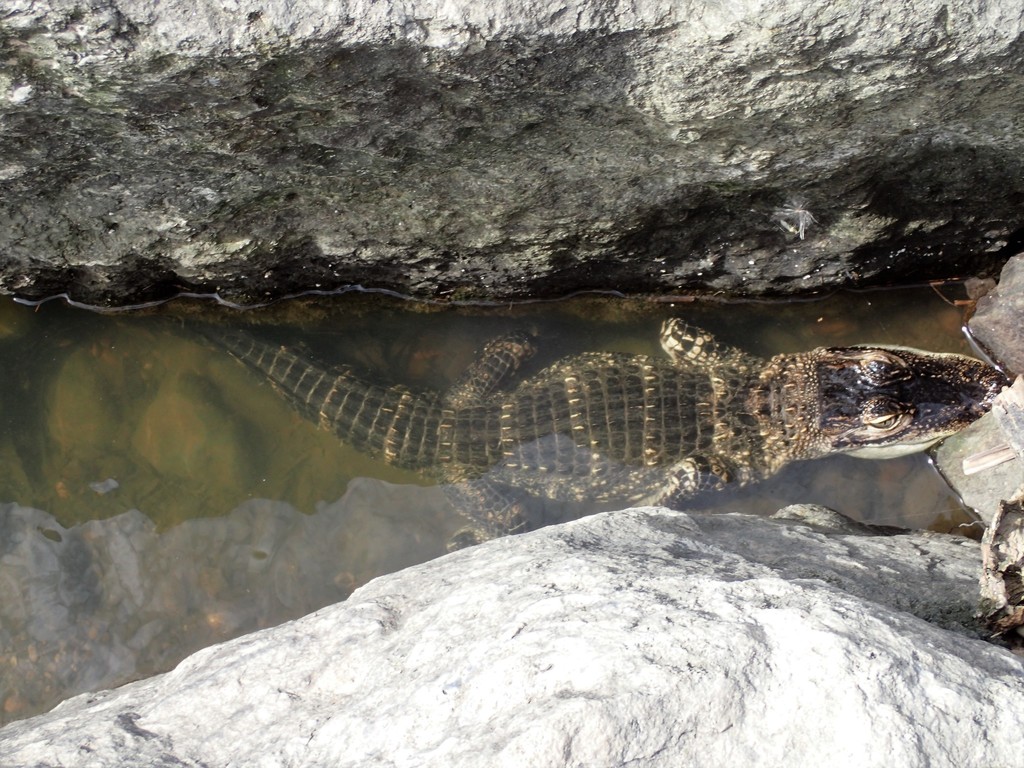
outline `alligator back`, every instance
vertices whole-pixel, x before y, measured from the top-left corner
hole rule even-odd
[[[727,451],[751,464],[759,455],[756,424],[744,412],[746,369],[717,370],[715,378],[699,367],[681,367],[666,359],[618,353],[584,353],[556,363],[511,389],[492,392],[477,402],[452,404],[442,393],[415,391],[400,385],[379,385],[364,380],[347,368],[318,365],[300,349],[270,344],[241,331],[204,327],[203,333],[251,368],[265,376],[294,407],[356,449],[391,463],[451,482],[477,477],[499,463],[509,470],[573,477],[595,474],[596,459],[630,467],[661,467],[695,454]]]
[[[527,380],[505,397],[501,405],[501,442],[505,458],[517,454],[517,448],[558,435],[571,446],[600,454],[601,458],[629,466],[667,466],[691,455],[724,452],[750,460],[757,451],[758,429],[751,416],[746,418],[745,398],[750,372],[740,367],[710,371],[696,367],[678,366],[666,359],[617,353],[585,353],[559,362]],[[530,468],[554,472],[575,472],[577,467],[556,464]],[[563,457],[583,455],[577,451],[556,451],[554,455]]]

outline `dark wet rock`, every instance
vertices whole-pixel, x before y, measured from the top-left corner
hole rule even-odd
[[[844,8],[779,0],[704,5],[588,1],[542,7],[522,3],[366,4],[360,11],[308,2],[158,3],[130,0],[77,4],[48,0],[8,7],[0,21],[0,46],[6,64],[0,77],[0,288],[34,298],[65,291],[80,302],[124,304],[196,289],[251,303],[297,291],[359,285],[430,297],[548,297],[585,288],[766,294],[991,272],[1019,243],[1024,150],[1021,40],[1024,10],[1011,3],[994,4],[984,13],[963,13],[938,0]]]
[[[995,517],[986,532],[982,544],[983,563],[982,594],[982,614],[989,630],[994,636],[999,637],[1018,653],[1024,654],[1024,557],[1024,503],[1019,497],[1012,501],[1001,503]]]
[[[982,608],[986,624],[995,635],[1002,637],[1019,652],[1024,648],[1024,582],[1022,575],[1024,568],[1024,485],[1020,485],[1012,496],[1004,496],[1000,502],[982,540],[983,569],[982,588]],[[1024,378],[1018,377],[1014,384],[1002,392],[995,402],[993,413],[1005,443],[1000,449],[1000,454],[1009,454],[1008,464],[1016,471],[1018,484],[1023,480],[1021,469],[1024,464]]]
[[[695,516],[648,508],[610,513],[490,543],[374,580],[345,601],[299,620],[201,651],[164,676],[67,701],[54,712],[0,728],[0,747],[10,764],[219,766],[249,764],[358,766],[432,764],[451,766],[680,765],[821,765],[822,754],[838,765],[1011,765],[1019,759],[1019,713],[1024,702],[1021,661],[965,631],[973,606],[979,545],[961,538],[923,534],[868,536],[830,532],[820,509],[786,514],[814,518],[816,527],[735,515]]]
[[[1024,446],[1024,421],[1019,415],[1013,419],[1016,409],[1001,396],[992,411],[969,428],[945,441],[935,452],[936,463],[943,475],[988,525],[1000,509],[1000,502],[1014,498],[1024,483],[1024,463],[1013,450],[1013,445]],[[969,323],[971,333],[984,349],[1012,375],[1024,373],[1024,254],[1011,257],[1003,268],[997,286],[978,299],[976,310]],[[964,459],[977,470],[969,474],[964,471]]]
[[[1002,364],[1013,374],[1024,374],[1024,253],[1008,260],[1001,272],[997,286],[980,298],[970,322],[970,329],[975,338]]]

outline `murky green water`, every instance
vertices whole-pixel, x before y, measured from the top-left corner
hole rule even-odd
[[[758,354],[873,341],[948,351],[968,351],[960,333],[961,311],[926,289],[839,295],[822,301],[780,304],[725,304],[586,298],[559,303],[483,308],[429,308],[363,294],[297,301],[256,312],[239,312],[184,300],[145,313],[98,315],[52,302],[33,308],[0,301],[0,461],[0,722],[44,710],[70,694],[120,683],[168,668],[198,647],[295,617],[338,599],[376,575],[440,555],[450,535],[464,524],[439,493],[414,475],[362,457],[294,413],[268,385],[190,330],[197,319],[244,324],[274,340],[305,345],[313,355],[358,366],[383,381],[442,389],[468,365],[482,342],[518,327],[539,336],[538,367],[563,355],[594,348],[656,354],[660,320],[676,314]],[[971,519],[921,456],[875,463],[842,457],[794,466],[769,482],[716,498],[716,507],[768,514],[789,503],[819,502],[863,521],[949,531]]]

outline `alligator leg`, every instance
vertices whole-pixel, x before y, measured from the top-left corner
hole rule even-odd
[[[535,348],[527,334],[513,333],[492,340],[484,346],[475,360],[445,394],[444,401],[449,407],[456,408],[472,405],[480,404],[501,388],[526,360],[533,356]]]
[[[477,544],[488,539],[520,532],[526,528],[524,505],[528,495],[504,483],[485,477],[468,480],[449,476],[444,486],[445,493],[455,508],[471,522],[454,534],[448,545],[449,552]],[[484,404],[489,398],[507,384],[521,365],[536,352],[529,336],[521,333],[511,333],[488,342],[480,351],[477,358],[442,397],[446,407],[455,409]]]
[[[636,496],[631,500],[657,504],[675,509],[685,509],[687,501],[700,493],[720,490],[729,485],[742,485],[754,479],[750,472],[717,455],[696,455],[682,460],[665,469],[616,467],[614,462],[595,461],[594,475],[546,476],[545,497],[567,501],[583,501],[576,491],[581,482],[585,482],[593,501],[606,505],[616,495],[606,493],[602,483],[612,475],[610,486],[620,488],[622,475],[636,473],[643,477],[634,483],[641,489],[646,482],[649,489],[656,481],[661,484],[653,494]],[[456,532],[448,544],[449,551],[477,544],[492,538],[522,532],[528,528],[531,493],[515,485],[515,470],[497,467],[484,477],[444,486],[446,495],[457,509],[473,522]],[[582,467],[585,452],[580,449]]]
[[[663,323],[659,337],[662,348],[674,363],[679,366],[703,368],[710,370],[732,365],[757,365],[759,361],[744,351],[717,341],[714,336],[699,328],[688,325],[679,318],[671,318]]]
[[[469,524],[456,531],[446,545],[449,552],[478,544],[489,539],[522,532],[527,528],[527,518],[525,508],[526,495],[503,483],[490,480],[486,476],[470,481],[445,485],[444,490],[446,496],[456,509],[470,520]]]
[[[744,485],[752,479],[747,474],[719,456],[704,456],[698,455],[681,460],[670,468],[667,481],[654,498],[654,503],[674,509],[681,509],[686,500],[702,492],[722,490],[727,484]]]

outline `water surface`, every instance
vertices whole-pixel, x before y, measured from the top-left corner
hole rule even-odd
[[[0,301],[0,460],[0,711],[4,721],[47,709],[69,694],[117,684],[166,669],[198,647],[298,616],[344,597],[371,577],[443,554],[446,541],[465,521],[448,506],[442,493],[414,474],[364,457],[294,413],[269,385],[193,332],[196,321],[234,323],[282,343],[303,345],[312,356],[357,366],[381,381],[441,390],[459,375],[486,340],[518,328],[538,336],[537,367],[567,354],[593,349],[658,354],[657,331],[664,317],[678,316],[712,331],[721,339],[762,355],[828,345],[874,342],[965,352],[960,310],[926,288],[903,291],[843,294],[815,302],[735,304],[584,298],[564,302],[494,307],[429,307],[362,293],[293,301],[256,312],[233,311],[204,302],[179,301],[144,313],[99,315],[51,302],[33,308]],[[706,501],[708,508],[772,514],[787,503],[819,503],[866,522],[957,532],[971,518],[921,455],[882,463],[841,457],[791,466],[774,480]]]

